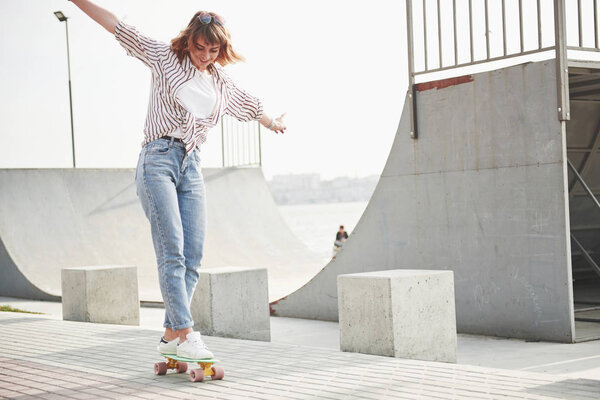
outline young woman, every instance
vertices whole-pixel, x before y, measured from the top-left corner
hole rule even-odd
[[[205,191],[201,172],[199,147],[206,139],[206,132],[218,123],[223,114],[228,114],[241,121],[257,120],[268,129],[282,133],[286,128],[282,116],[273,118],[264,113],[260,100],[237,87],[221,67],[242,60],[232,47],[230,36],[223,19],[215,13],[200,11],[194,15],[186,28],[170,44],[159,42],[141,34],[133,27],[119,20],[115,15],[87,0],[70,0],[84,12],[111,33],[130,55],[139,59],[151,70],[152,76],[150,100],[144,130],[144,140],[136,171],[136,186],[143,209],[150,222],[153,242],[157,259],[160,287],[165,307],[165,332],[158,346],[158,352],[192,358],[208,358],[213,356],[204,343],[199,332],[192,331],[194,323],[190,311],[190,302],[197,283],[205,236]]]

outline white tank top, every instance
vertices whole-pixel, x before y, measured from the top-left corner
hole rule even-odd
[[[197,118],[207,118],[213,114],[217,101],[217,93],[214,80],[212,75],[195,70],[194,77],[183,85],[177,92],[177,99],[187,111]],[[179,138],[183,136],[183,131],[179,128],[169,135]]]

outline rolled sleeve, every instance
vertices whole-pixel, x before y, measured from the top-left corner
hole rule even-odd
[[[166,49],[168,50],[169,46],[168,44],[154,40],[139,33],[136,28],[121,21],[115,28],[115,38],[126,51],[128,55],[132,56],[139,59],[146,65],[151,68],[159,63],[159,54]]]
[[[225,73],[224,75],[228,90],[228,103],[225,109],[225,113],[233,117],[242,122],[247,122],[255,120],[260,120],[263,114],[263,106],[261,101],[256,97],[237,87],[229,77]]]
[[[225,113],[234,117],[241,122],[246,122],[254,120],[259,120],[263,114],[263,109],[262,102],[257,98],[238,88],[236,88],[231,94],[229,103]]]

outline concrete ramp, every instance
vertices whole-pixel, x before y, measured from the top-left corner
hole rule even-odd
[[[241,266],[264,267],[268,268],[269,280],[269,298],[274,300],[292,292],[318,273],[323,267],[321,257],[309,251],[305,244],[296,238],[281,216],[274,201],[261,169],[256,168],[227,168],[223,169],[204,169],[203,173],[207,188],[208,204],[208,231],[205,247],[203,267]]]
[[[133,169],[3,169],[0,173],[0,295],[45,300],[58,300],[60,295],[60,272],[62,268],[93,265],[138,265],[140,299],[144,301],[161,301],[156,270],[156,262],[150,234],[149,224],[143,213],[136,194]],[[266,184],[262,171],[257,168],[204,169],[208,201],[208,232],[203,267],[240,266],[267,267],[269,274],[270,298],[275,299],[290,292],[310,279],[321,268],[318,258],[296,239],[280,216]]]
[[[272,304],[272,314],[282,316],[330,320],[338,319],[337,276],[343,274],[393,269],[434,269],[454,271],[458,332],[569,342],[574,341],[573,298],[571,276],[565,154],[565,129],[557,119],[556,68],[552,61],[531,63],[427,85],[420,86],[417,98],[418,140],[410,139],[408,102],[404,108],[390,155],[377,187],[364,214],[338,256],[302,288]]]

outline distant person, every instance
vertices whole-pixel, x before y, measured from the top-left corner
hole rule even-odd
[[[348,234],[345,230],[344,226],[340,225],[338,232],[336,234],[336,238],[334,244],[334,251],[336,254],[338,250],[342,247],[344,243],[348,238]],[[335,259],[335,254],[334,257]]]
[[[169,43],[163,43],[143,35],[135,28],[119,20],[115,15],[87,0],[71,0],[84,12],[112,34],[129,55],[138,59],[150,69],[152,78],[149,104],[144,131],[144,140],[136,171],[137,192],[146,215],[149,220],[158,267],[159,284],[165,307],[164,334],[158,345],[158,352],[196,359],[214,357],[202,340],[200,332],[193,331],[194,322],[190,310],[190,302],[198,281],[206,230],[206,206],[205,191],[200,162],[200,145],[205,142],[208,131],[219,123],[222,116],[227,114],[241,121],[257,120],[268,129],[283,133],[286,128],[282,116],[274,118],[265,113],[260,100],[237,87],[222,66],[244,60],[233,50],[229,32],[222,17],[212,12],[200,11],[195,14],[185,29]]]

